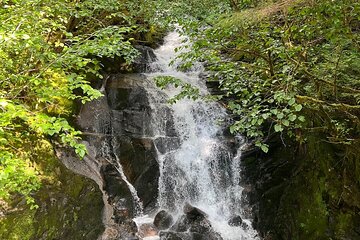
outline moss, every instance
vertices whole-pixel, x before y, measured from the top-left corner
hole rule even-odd
[[[0,233],[0,239],[17,239],[26,240],[49,239],[96,239],[103,230],[102,219],[102,207],[103,209],[102,195],[97,186],[93,181],[74,174],[61,165],[55,157],[50,144],[44,140],[41,146],[34,147],[34,154],[38,168],[42,175],[43,184],[41,188],[34,196],[38,209],[32,209],[26,205],[20,196],[14,199],[12,206],[12,212],[6,214],[4,218],[1,218]]]
[[[259,195],[255,201],[259,201],[259,217],[257,228],[265,235],[271,235],[273,240],[289,239],[294,240],[312,240],[331,239],[335,240],[350,239],[360,239],[360,195],[359,174],[360,154],[358,149],[353,146],[340,146],[321,141],[322,137],[314,134],[307,137],[307,141],[302,145],[295,148],[296,143],[286,147],[273,143],[269,154],[258,156],[258,167],[254,166],[254,157],[250,156],[243,162],[249,170],[254,171],[254,180],[262,184],[257,190]]]
[[[299,239],[329,239],[326,235],[327,223],[327,216],[328,214],[326,205],[323,199],[322,194],[321,187],[324,181],[323,179],[319,179],[319,181],[306,182],[305,181],[306,185],[299,183],[297,184],[299,188],[298,191],[302,193],[298,198],[300,212],[295,212],[294,215],[298,214],[296,221],[296,226],[298,233]],[[318,174],[309,170],[307,178],[311,178],[316,179]]]
[[[153,25],[151,26],[149,26],[149,30],[145,33],[143,37],[146,42],[149,44],[146,44],[153,48],[157,48],[159,43],[161,43],[166,32],[166,30],[162,28],[156,27]]]
[[[34,217],[36,210],[32,210],[28,209],[20,212],[16,212],[8,215],[7,217],[0,220],[0,235],[1,239],[15,240],[30,239],[34,234],[34,229],[32,226]],[[21,218],[18,217],[21,215]]]
[[[335,235],[336,239],[343,239],[347,237],[347,233],[350,231],[349,226],[351,226],[352,220],[353,220],[351,215],[347,213],[340,213],[340,214],[336,216],[336,223],[338,223],[334,226],[335,228]]]
[[[316,135],[308,138],[306,145],[306,152],[298,156],[301,163],[296,170],[297,174],[291,179],[292,184],[286,189],[281,205],[282,213],[288,213],[291,219],[286,219],[293,221],[295,225],[290,233],[291,239],[327,239],[331,238],[336,239],[341,239],[345,238],[346,232],[353,228],[355,223],[351,216],[353,209],[348,209],[344,206],[339,206],[339,201],[346,201],[346,195],[344,191],[344,183],[349,182],[347,178],[353,174],[342,175],[341,172],[350,170],[346,164],[336,156],[337,151],[333,145],[322,142],[321,143]],[[356,206],[359,198],[353,198],[347,202],[346,206]],[[279,220],[285,230],[286,222]],[[340,163],[343,167],[333,167]],[[353,191],[358,191],[359,187],[355,187]],[[333,219],[332,222],[328,219]]]

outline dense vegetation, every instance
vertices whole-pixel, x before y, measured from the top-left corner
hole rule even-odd
[[[356,1],[323,1],[278,1],[274,3],[263,1],[239,1],[235,9],[248,8],[242,11],[229,11],[230,6],[218,5],[227,14],[219,15],[218,13],[205,15],[200,11],[197,19],[183,20],[185,34],[191,37],[192,49],[182,55],[184,62],[182,66],[186,69],[195,61],[204,62],[211,75],[208,81],[218,81],[228,108],[239,118],[231,128],[231,132],[242,132],[264,151],[268,151],[267,139],[275,132],[285,133],[301,142],[306,139],[306,133],[315,131],[325,135],[323,140],[336,144],[359,144],[360,84],[359,77],[360,57],[359,46],[360,40],[359,23],[360,4]],[[186,95],[194,96],[194,90],[188,87],[179,97]],[[160,85],[175,82],[173,78],[159,80]]]
[[[218,5],[223,14],[202,14],[182,21],[184,33],[192,39],[187,52],[182,54],[184,70],[190,67],[194,61],[204,62],[209,75],[206,80],[217,82],[222,93],[219,97],[234,115],[235,119],[230,131],[243,133],[252,143],[264,152],[269,152],[269,156],[258,153],[245,160],[258,192],[258,228],[265,239],[359,239],[360,179],[359,147],[360,143],[360,71],[360,3],[355,0],[335,1],[327,0],[299,1],[232,1],[232,5]],[[170,77],[157,80],[159,85],[173,84],[183,87],[183,91],[173,101],[185,96],[192,98],[199,97],[198,92],[193,88]]]
[[[38,189],[45,178],[38,160],[45,160],[41,153],[50,151],[49,142],[73,147],[81,159],[86,153],[85,147],[77,142],[82,135],[70,124],[75,105],[85,103],[101,96],[100,92],[92,88],[91,79],[102,79],[104,58],[119,58],[126,70],[139,54],[132,45],[148,43],[148,36],[161,28],[170,28],[172,23],[180,24],[182,33],[188,36],[190,41],[186,51],[181,56],[183,61],[181,66],[185,71],[196,61],[203,62],[208,74],[207,81],[218,83],[221,94],[217,97],[233,114],[235,119],[229,131],[243,133],[253,145],[265,152],[269,151],[269,140],[276,135],[284,145],[294,142],[299,146],[308,143],[326,143],[326,149],[335,146],[343,161],[339,164],[359,185],[359,164],[353,162],[358,153],[360,126],[360,4],[357,0],[334,1],[330,0],[268,0],[232,0],[176,1],[154,0],[129,1],[111,0],[96,1],[92,0],[76,1],[62,0],[5,0],[0,2],[0,104],[0,206],[15,194],[23,195],[29,203],[33,203],[32,193]],[[198,91],[176,79],[166,77],[158,80],[160,87],[172,83],[185,88],[173,101],[186,96],[194,98],[198,97]],[[344,198],[342,192],[336,188],[338,182],[330,183],[330,198]],[[344,177],[331,172],[331,177],[345,181],[339,188],[348,187]],[[319,215],[326,215],[329,211],[323,205]],[[327,169],[329,164],[320,161],[319,165]],[[336,158],[323,157],[330,162]],[[304,222],[310,217],[303,215]],[[327,176],[322,179],[325,186]],[[353,166],[355,173],[349,173]],[[315,199],[322,199],[318,193]]]
[[[222,92],[218,97],[233,115],[235,120],[229,131],[242,133],[252,143],[268,155],[257,152],[244,160],[247,171],[256,189],[253,196],[257,205],[255,225],[265,239],[359,239],[360,179],[359,147],[360,143],[360,55],[360,2],[355,0],[335,1],[328,0],[300,1],[250,1],[215,2],[201,8],[209,10],[206,15],[203,11],[195,12],[194,17],[183,18],[182,6],[174,10],[176,22],[180,22],[185,35],[189,36],[190,42],[182,56],[184,69],[191,68],[194,61],[203,62],[208,73],[206,80],[215,83]],[[170,83],[182,87],[183,91],[170,102],[184,97],[197,98],[199,93],[195,88],[170,77],[158,78],[158,86],[163,87]]]
[[[130,63],[138,54],[131,44],[131,34],[139,34],[142,30],[136,23],[137,19],[130,15],[129,11],[134,12],[132,3],[109,0],[99,2],[90,0],[84,2],[63,0],[54,2],[45,0],[7,1],[0,2],[0,19],[2,23],[0,30],[0,170],[0,199],[8,199],[11,193],[19,193],[27,196],[28,203],[33,201],[29,194],[39,188],[41,174],[35,160],[39,158],[34,150],[45,140],[50,138],[54,142],[71,146],[79,156],[83,157],[86,152],[85,146],[77,143],[81,133],[75,130],[68,121],[71,116],[74,101],[84,103],[98,97],[102,94],[91,87],[89,79],[102,78],[101,71],[101,59],[105,57],[113,58],[118,57],[122,58],[125,65]]]

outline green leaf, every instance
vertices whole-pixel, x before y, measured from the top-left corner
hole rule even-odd
[[[287,127],[291,124],[290,123],[288,120],[284,119],[283,121],[282,119],[282,124]]]
[[[294,105],[296,101],[295,98],[291,98],[288,103],[290,106]]]
[[[298,119],[299,121],[304,122],[305,122],[305,117],[303,116],[299,116]]]
[[[270,116],[270,114],[268,113],[265,114],[265,113],[261,115],[264,120],[268,119]]]
[[[279,132],[283,131],[283,129],[282,125],[278,124],[277,123],[274,127],[275,132]]]
[[[275,115],[277,115],[278,111],[277,109],[271,109],[270,112]]]
[[[298,112],[302,110],[302,105],[298,104],[296,104],[294,108],[296,109],[294,110]]]
[[[283,119],[284,118],[284,114],[281,112],[277,114],[277,118],[279,119]]]
[[[262,145],[261,148],[262,151],[266,153],[268,153],[269,148],[268,147],[267,145]]]
[[[293,122],[294,121],[298,118],[297,117],[295,114],[290,114],[288,117],[289,121]]]

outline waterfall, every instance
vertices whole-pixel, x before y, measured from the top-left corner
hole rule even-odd
[[[231,151],[223,135],[225,128],[221,121],[227,118],[225,109],[219,103],[200,100],[182,99],[172,105],[163,104],[165,101],[179,93],[179,89],[170,86],[161,91],[155,87],[148,89],[153,110],[152,123],[154,131],[154,138],[167,138],[166,133],[163,129],[168,121],[173,121],[178,144],[167,146],[157,153],[160,168],[159,191],[158,203],[160,208],[169,211],[175,216],[179,216],[184,205],[188,203],[200,209],[206,213],[214,229],[226,240],[248,240],[257,239],[256,231],[252,229],[250,220],[245,219],[241,203],[242,188],[240,184],[240,161],[241,151]],[[167,34],[163,45],[155,51],[157,59],[152,65],[153,73],[147,74],[149,79],[159,76],[173,76],[200,89],[201,94],[208,94],[205,83],[200,80],[199,75],[203,70],[202,64],[196,64],[190,71],[182,72],[177,70],[178,64],[175,59],[175,64],[170,65],[176,55],[175,49],[182,45],[184,39],[175,31]],[[228,219],[235,215],[241,216],[248,228],[229,226]],[[167,108],[171,119],[165,119],[164,108]]]

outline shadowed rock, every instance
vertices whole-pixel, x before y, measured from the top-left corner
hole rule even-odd
[[[167,229],[171,226],[173,222],[173,218],[171,214],[170,214],[164,210],[161,210],[161,211],[157,213],[154,219],[154,224],[159,230],[163,230]]]
[[[206,213],[199,209],[190,205],[191,204],[186,204],[183,209],[184,213],[169,230],[160,234],[160,239],[165,240],[222,240],[222,238],[212,227],[210,221],[206,218],[208,217]]]
[[[241,226],[243,222],[241,217],[237,215],[238,216],[234,216],[230,218],[228,222],[229,226]]]

